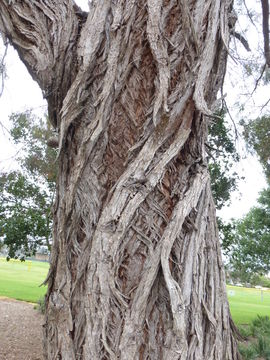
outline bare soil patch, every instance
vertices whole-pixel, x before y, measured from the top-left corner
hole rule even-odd
[[[35,310],[33,304],[28,303],[5,298],[0,298],[0,360],[43,360],[42,341],[42,327],[43,317],[39,311]]]

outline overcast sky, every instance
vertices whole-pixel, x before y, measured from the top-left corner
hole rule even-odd
[[[4,92],[0,100],[0,122],[9,128],[8,116],[13,112],[20,112],[32,108],[39,114],[45,113],[46,109],[46,102],[43,100],[41,92],[37,84],[32,80],[25,67],[19,59],[15,51],[10,46],[6,60],[7,70],[7,77]],[[255,205],[258,193],[266,184],[261,167],[255,157],[248,155],[246,159],[242,159],[236,170],[240,176],[245,176],[245,180],[240,182],[240,192],[232,193],[232,202],[230,206],[223,209],[219,214],[226,220],[234,217],[239,218],[248,211],[250,207]],[[17,149],[10,143],[8,134],[5,130],[0,128],[0,171],[8,171],[16,166],[13,157],[18,149]],[[231,79],[227,80],[228,104],[232,104],[239,95],[239,91],[237,83],[237,78],[231,75]],[[81,0],[77,2],[87,10],[87,0]],[[230,71],[232,74],[238,70],[232,64]],[[242,143],[239,143],[239,147],[243,147]],[[238,116],[236,111],[233,116]]]

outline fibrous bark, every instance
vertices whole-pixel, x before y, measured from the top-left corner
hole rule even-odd
[[[0,0],[0,28],[16,48],[31,73],[41,86],[48,100],[51,120],[59,132],[59,175],[54,213],[54,238],[48,284],[45,336],[45,355],[47,359],[195,359],[238,359],[226,294],[225,281],[205,153],[208,120],[224,75],[229,37],[229,18],[232,7],[232,0],[189,0],[144,0],[92,1],[87,15],[74,5],[71,0],[49,1],[14,1]]]

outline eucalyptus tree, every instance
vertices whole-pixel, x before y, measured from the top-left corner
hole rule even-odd
[[[25,175],[18,171],[12,171],[11,173],[0,173],[0,229],[1,243],[7,247],[7,259],[14,257],[19,257],[22,261],[27,256],[31,256],[36,253],[39,247],[43,245],[50,249],[51,232],[50,197],[45,190],[41,190],[40,186],[34,183]]]
[[[51,212],[54,197],[57,166],[56,165],[56,150],[47,146],[47,142],[54,136],[51,127],[48,123],[46,117],[39,118],[30,111],[22,113],[15,113],[10,116],[10,120],[11,126],[9,134],[11,139],[19,148],[13,160],[17,162],[19,169],[8,172],[0,172],[0,234],[2,242],[7,248],[9,257],[14,257],[19,255],[22,259],[35,253],[39,246],[44,245],[49,249],[51,244],[52,217]]]
[[[247,144],[249,151],[257,155],[262,166],[267,180],[270,184],[270,149],[269,145],[270,137],[270,118],[269,113],[255,119],[247,120],[246,121],[242,120],[243,130],[243,134]]]
[[[267,275],[270,270],[270,254],[269,250],[270,234],[270,187],[261,191],[258,201],[258,205],[250,209],[250,211],[242,218],[233,222],[230,235],[232,237],[227,236],[226,240],[228,251],[229,266],[231,271],[236,274],[240,274],[239,277],[241,280],[241,274],[250,280],[253,277],[257,275]]]
[[[45,358],[50,359],[239,359],[226,295],[225,280],[209,178],[205,145],[207,138],[209,120],[216,121],[212,111],[218,91],[223,81],[231,31],[236,20],[231,0],[186,1],[166,0],[154,0],[90,1],[88,13],[81,11],[72,0],[47,1],[33,0],[0,0],[0,28],[3,35],[13,45],[32,76],[38,83],[47,101],[50,120],[58,135],[58,175],[54,217],[53,243],[46,304],[46,322],[44,326]]]
[[[240,156],[236,146],[236,136],[226,118],[225,120],[226,112],[222,109],[216,114],[220,117],[211,122],[208,131],[208,139],[206,145],[206,149],[208,156],[208,163],[211,181],[212,194],[215,202],[216,209],[220,210],[224,206],[230,202],[231,193],[237,189],[240,177],[236,172],[232,170],[234,164],[240,161]],[[219,226],[219,230],[223,229]]]
[[[269,251],[270,231],[270,153],[269,145],[270,133],[270,119],[268,115],[252,120],[242,120],[243,129],[243,133],[249,151],[257,155],[264,171],[268,186],[261,191],[257,201],[257,205],[250,209],[248,213],[239,220],[235,220],[228,224],[223,232],[223,246],[227,254],[229,261],[229,267],[240,279],[245,277],[250,279],[257,274],[267,274],[270,269],[270,255]]]

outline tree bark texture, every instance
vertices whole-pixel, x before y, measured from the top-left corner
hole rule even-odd
[[[224,76],[229,38],[229,20],[232,9],[232,0],[116,0],[90,1],[89,13],[84,13],[70,0],[34,0],[16,1],[0,0],[0,29],[14,46],[33,77],[39,84],[48,102],[50,119],[59,133],[59,175],[54,213],[53,247],[49,274],[44,337],[46,359],[110,359],[141,360],[145,359],[184,360],[239,359],[226,295],[225,280],[206,159],[207,124],[211,115],[211,110]]]

